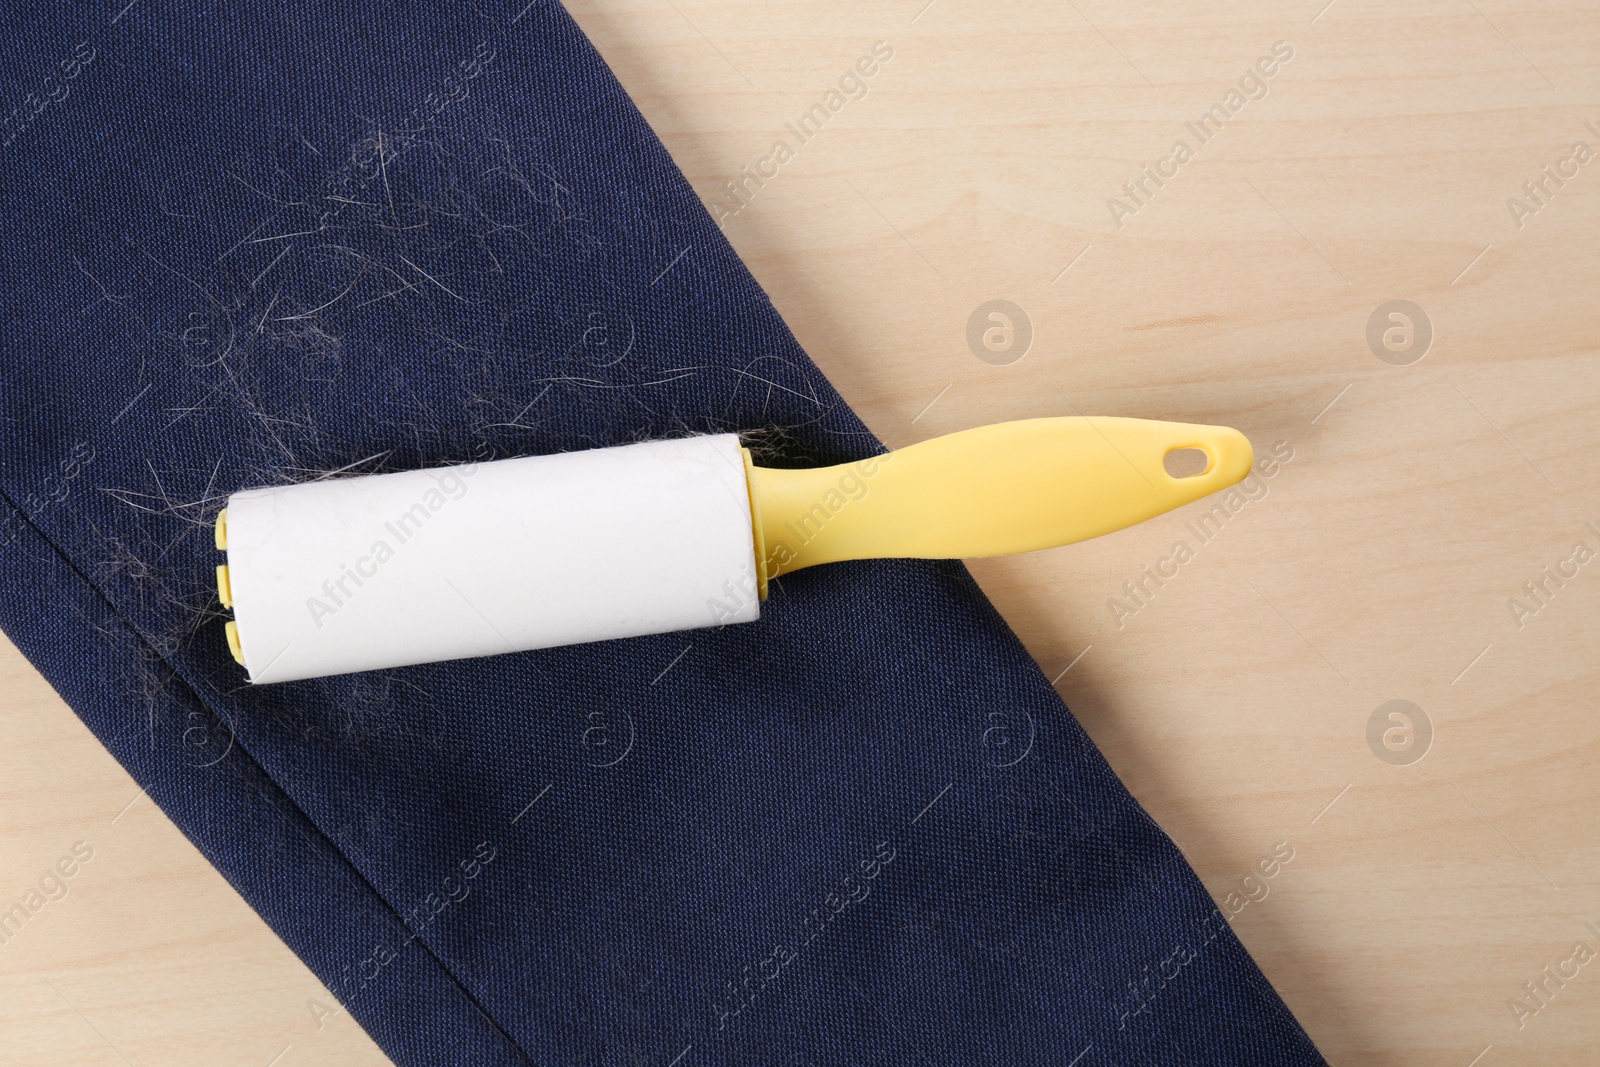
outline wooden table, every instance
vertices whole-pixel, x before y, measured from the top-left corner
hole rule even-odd
[[[972,565],[980,581],[1137,797],[1178,842],[1273,982],[1333,1063],[1455,1066],[1600,1063],[1600,964],[1573,956],[1579,941],[1600,952],[1598,561],[1600,489],[1596,300],[1600,282],[1600,12],[1593,1],[1456,0],[1124,5],[1075,2],[585,0],[573,9],[809,351],[876,432],[893,446],[985,422],[1081,412],[1234,424],[1278,463],[1234,509],[1197,527],[1204,503],[1092,544]],[[0,951],[0,1062],[359,1064],[383,1059],[333,999],[166,820],[9,645],[0,652],[0,897],[20,896],[80,840],[93,850],[54,900]],[[1264,879],[1259,862],[1293,854]]]

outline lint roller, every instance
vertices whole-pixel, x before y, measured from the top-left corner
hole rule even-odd
[[[1010,422],[953,433],[861,461],[808,470],[759,468],[733,433],[241,491],[231,495],[217,522],[219,592],[236,617],[225,626],[231,649],[257,684],[758,620],[770,579],[806,567],[841,560],[890,557],[963,558],[1002,555],[1069,544],[1127,527],[1237,483],[1250,472],[1254,454],[1244,434],[1229,428],[1121,418],[1059,417]],[[1173,478],[1164,465],[1169,451],[1198,448],[1208,459],[1202,474]]]

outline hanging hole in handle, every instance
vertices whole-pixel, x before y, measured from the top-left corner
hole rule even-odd
[[[1193,447],[1180,447],[1169,450],[1163,457],[1163,465],[1168,475],[1175,479],[1193,478],[1205,474],[1211,467],[1211,458],[1204,450]]]

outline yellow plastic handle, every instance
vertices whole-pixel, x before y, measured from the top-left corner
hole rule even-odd
[[[1254,456],[1249,440],[1237,430],[1223,427],[1110,417],[1055,417],[996,424],[934,438],[872,459],[824,468],[789,470],[748,467],[763,592],[766,579],[820,563],[884,557],[967,558],[1017,553],[1068,544],[1119,530],[1238,483],[1250,472]],[[1179,449],[1199,449],[1209,458],[1206,469],[1198,475],[1174,479],[1164,468],[1166,454]]]

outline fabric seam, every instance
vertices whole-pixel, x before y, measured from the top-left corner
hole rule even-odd
[[[157,649],[151,641],[125,617],[114,600],[81,570],[74,559],[59,546],[17,503],[4,485],[0,485],[0,497],[67,567],[83,587],[103,602],[113,618],[137,641],[168,669],[192,702],[202,707],[220,725],[228,726],[227,722],[193,685],[187,675]],[[338,856],[347,876],[379,902],[401,930],[413,932],[393,903],[374,885],[339,845],[299,804],[270,771],[240,742],[237,747],[242,754],[293,810],[313,828],[332,853]],[[490,1016],[476,996],[424,938],[417,936],[414,940],[471,1005],[525,1062],[535,1066],[538,1062]],[[184,832],[185,839],[198,850],[198,845]],[[330,988],[329,992],[338,999],[338,993]],[[172,820],[163,807],[163,815]]]

